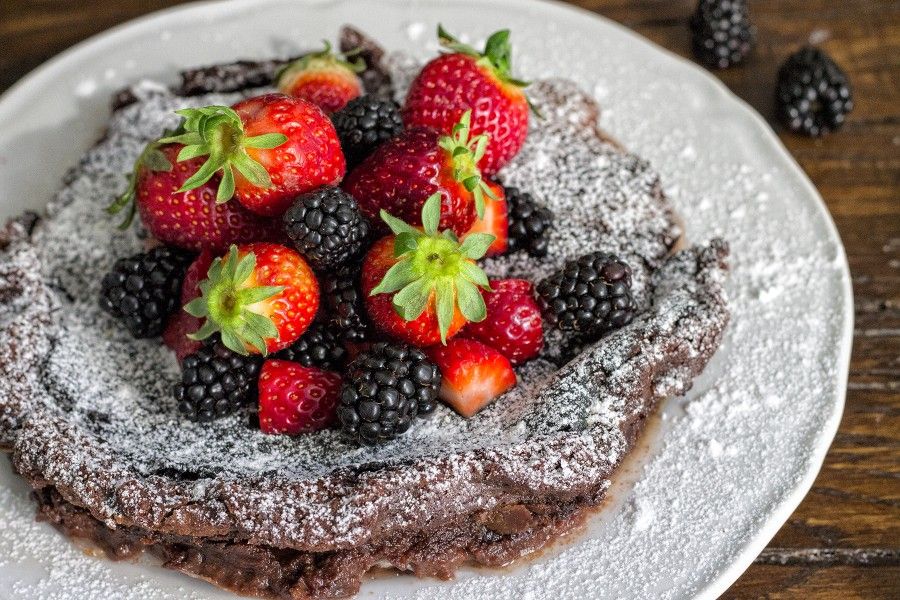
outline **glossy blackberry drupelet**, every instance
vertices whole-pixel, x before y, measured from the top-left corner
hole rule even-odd
[[[431,414],[436,407],[438,393],[441,383],[441,375],[436,365],[430,361],[420,349],[402,344],[377,343],[361,354],[349,365],[337,412],[343,431],[361,443],[371,445],[392,439],[408,430],[415,418]]]
[[[690,27],[692,34],[692,44],[695,56],[706,65],[713,68],[724,69],[741,62],[751,51],[755,42],[755,28],[750,22],[747,0],[700,0],[690,20]]]
[[[840,128],[853,108],[852,92],[847,76],[829,56],[821,50],[813,47],[805,47],[790,56],[779,69],[776,97],[778,115],[783,124],[793,131],[817,137]]]
[[[370,232],[368,220],[361,214],[356,200],[346,192],[336,187],[326,186],[298,196],[291,207],[286,211],[283,217],[285,232],[297,249],[308,261],[314,269],[321,271],[335,268],[355,258],[362,252]]]
[[[347,354],[339,335],[335,333],[331,327],[320,321],[316,321],[309,328],[293,345],[275,354],[274,358],[296,362],[305,367],[316,367],[324,370],[337,371],[341,370],[345,362]]]
[[[372,96],[362,96],[351,101],[342,109],[331,117],[338,136],[349,168],[359,163],[379,145],[400,133],[404,129],[398,105],[394,101],[379,99]]]
[[[522,191],[514,187],[505,187],[505,195],[508,207],[508,241],[510,253],[520,250],[526,251],[529,255],[540,258],[547,255],[548,247],[548,234],[553,225],[553,213],[547,208],[537,203],[531,194]]]
[[[547,321],[561,330],[575,333],[584,341],[595,341],[605,333],[630,323],[635,313],[635,307],[631,292],[631,269],[616,256],[601,252],[595,252],[567,262],[562,269],[539,283],[537,287],[538,302]]]
[[[191,254],[178,249],[162,246],[149,251],[118,260],[111,271],[102,280],[99,304],[102,309],[122,322],[135,338],[145,338],[157,336],[161,334],[168,316],[179,307],[182,281],[187,268],[193,258]]]
[[[357,265],[342,267],[332,276],[322,281],[322,302],[330,324],[332,328],[345,342],[354,343],[362,343],[369,339],[371,330],[364,306],[364,300],[359,281],[359,269]]]
[[[207,422],[228,415],[249,404],[255,399],[257,380],[262,361],[258,355],[243,356],[227,348],[217,339],[205,345],[195,353],[188,356],[183,360],[181,381],[173,387],[173,393],[178,405],[179,412],[191,421]]]

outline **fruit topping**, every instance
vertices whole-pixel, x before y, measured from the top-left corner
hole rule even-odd
[[[549,209],[537,203],[531,194],[514,187],[505,187],[505,194],[508,207],[509,231],[509,252],[523,250],[532,256],[540,258],[547,255],[549,230],[553,228],[553,214]]]
[[[398,135],[403,129],[403,124],[397,104],[391,100],[380,99],[374,96],[362,96],[351,101],[343,108],[331,116],[349,168],[355,166],[368,156],[381,144]]]
[[[228,349],[218,340],[208,343],[195,353],[185,357],[182,363],[181,381],[174,386],[173,393],[180,413],[192,421],[207,422],[233,413],[252,402],[261,362],[259,356],[244,356]]]
[[[358,57],[354,58],[351,53],[343,54],[336,54],[332,52],[331,44],[326,40],[324,50],[306,55],[282,68],[276,76],[277,86],[282,93],[311,102],[328,114],[337,111],[362,93],[362,84],[357,74],[365,70],[365,65]]]
[[[202,320],[189,314],[182,310],[176,310],[167,323],[162,335],[164,343],[175,353],[180,363],[185,357],[199,350],[203,344],[199,341],[191,339],[189,335],[199,329],[202,324]],[[204,249],[187,269],[182,282],[179,306],[183,306],[201,295],[199,284],[205,278],[214,258],[213,252]]]
[[[356,344],[365,342],[369,337],[370,330],[364,306],[364,298],[360,285],[360,270],[359,265],[348,265],[339,269],[332,275],[326,276],[322,283],[322,302],[331,328],[335,330],[344,342]]]
[[[356,358],[347,368],[347,379],[343,386],[337,414],[344,432],[364,444],[374,444],[392,439],[408,430],[414,419],[431,414],[435,410],[438,391],[441,385],[441,375],[436,365],[419,349],[402,344],[382,343],[375,344]]]
[[[340,338],[332,329],[321,321],[313,323],[301,337],[289,347],[275,354],[273,358],[294,362],[306,367],[315,367],[327,370],[340,370],[344,365],[347,353]]]
[[[135,338],[155,337],[161,334],[168,318],[178,307],[183,277],[192,257],[189,253],[175,248],[160,246],[149,251],[118,260],[102,280],[99,304],[101,308],[124,324]]]
[[[466,325],[460,336],[477,340],[495,349],[508,358],[512,364],[516,365],[538,356],[543,344],[543,326],[540,309],[534,298],[534,291],[531,282],[520,279],[508,279],[504,280],[492,280],[490,284],[493,291],[482,292],[486,305],[486,317],[483,321]]]
[[[461,338],[454,338],[445,346],[436,346],[428,350],[428,355],[437,365],[440,370],[442,379],[440,390],[440,398],[462,416],[468,418],[474,415],[499,396],[516,385],[516,375],[509,360],[498,351],[478,341]]]
[[[485,233],[493,235],[494,239],[484,256],[496,256],[506,253],[509,247],[509,231],[508,206],[501,186],[492,183],[493,198],[485,198],[485,208],[483,216],[475,221],[466,236],[473,233]]]
[[[791,55],[779,69],[776,99],[779,118],[792,131],[815,137],[820,136],[840,128],[853,108],[852,92],[847,76],[835,62],[822,50],[807,46]]]
[[[258,413],[260,429],[263,433],[295,435],[324,429],[332,425],[336,420],[335,410],[340,398],[341,378],[339,374],[312,367],[308,367],[286,360],[269,359],[264,362],[259,376]]]

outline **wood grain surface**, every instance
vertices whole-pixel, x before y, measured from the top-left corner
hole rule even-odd
[[[856,329],[846,408],[839,432],[809,495],[751,567],[723,597],[832,600],[900,598],[900,3],[895,0],[751,0],[751,14],[758,28],[758,47],[745,65],[715,74],[771,122],[773,84],[779,63],[812,35],[848,73],[854,88],[856,107],[842,131],[822,140],[810,140],[779,130],[783,141],[820,190],[837,224],[849,257],[856,305]],[[52,55],[87,37],[140,14],[180,3],[159,0],[0,0],[0,92]],[[574,4],[616,20],[678,54],[690,56],[689,33],[685,23],[693,7],[693,0],[574,0]]]

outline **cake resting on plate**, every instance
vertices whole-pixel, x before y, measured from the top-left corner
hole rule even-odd
[[[339,53],[327,48],[287,60],[227,64],[184,72],[178,87],[142,82],[118,94],[106,134],[70,172],[45,214],[10,220],[0,236],[0,446],[9,451],[14,469],[33,486],[40,519],[120,560],[149,553],[175,569],[242,594],[276,598],[343,598],[356,593],[367,570],[386,567],[426,577],[450,578],[461,564],[504,566],[574,529],[602,500],[613,475],[660,401],[686,391],[717,349],[729,316],[723,289],[728,248],[721,239],[688,247],[654,170],[598,129],[599,107],[590,96],[565,78],[521,83],[510,72],[508,31],[493,35],[482,52],[439,32],[446,52],[424,65],[384,50],[352,28],[344,28]]]

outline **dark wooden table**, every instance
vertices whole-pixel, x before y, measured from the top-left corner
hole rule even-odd
[[[895,0],[751,0],[751,11],[759,31],[756,54],[743,66],[717,74],[731,89],[771,121],[773,84],[778,65],[792,51],[813,35],[849,74],[856,96],[856,108],[842,131],[823,140],[810,140],[783,132],[781,138],[820,190],[838,226],[850,260],[856,304],[856,330],[845,414],[840,429],[812,491],[761,555],[724,597],[731,598],[812,598],[824,600],[900,598],[900,3]],[[5,90],[29,70],[79,40],[138,15],[180,2],[160,0],[0,0],[0,91]],[[620,22],[680,55],[690,55],[689,34],[685,24],[694,0],[576,0],[572,2]]]

